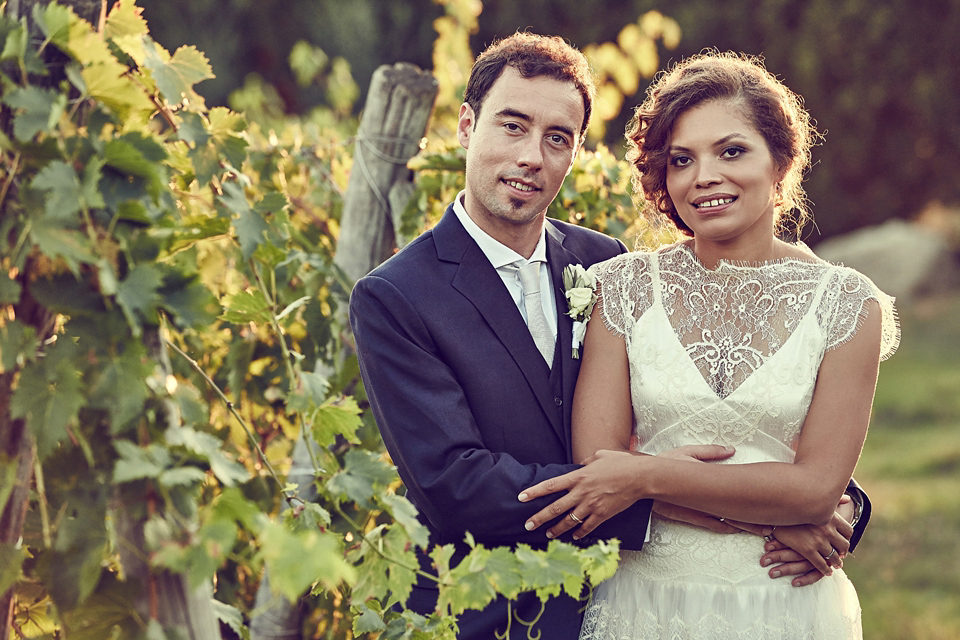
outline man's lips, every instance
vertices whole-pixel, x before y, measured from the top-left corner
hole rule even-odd
[[[530,192],[539,191],[540,188],[528,183],[520,181],[513,179],[503,179],[503,181],[506,185],[523,192]]]

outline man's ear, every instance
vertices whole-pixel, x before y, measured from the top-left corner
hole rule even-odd
[[[460,108],[458,119],[457,133],[458,141],[464,149],[468,149],[471,134],[475,126],[476,115],[472,107],[467,103],[463,103]]]

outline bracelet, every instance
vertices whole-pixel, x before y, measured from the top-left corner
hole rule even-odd
[[[852,527],[856,526],[860,519],[862,514],[862,506],[857,498],[851,495],[851,499],[854,507],[854,512],[853,517],[850,523]]]

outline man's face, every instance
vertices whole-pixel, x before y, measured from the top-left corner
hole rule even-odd
[[[546,77],[523,78],[513,67],[506,67],[484,99],[479,115],[467,104],[461,105],[457,137],[466,151],[466,189],[464,205],[468,214],[486,232],[506,245],[511,246],[509,239],[534,230],[539,233],[547,207],[555,198],[566,175],[571,168],[579,145],[579,134],[585,113],[581,94],[573,83]]]

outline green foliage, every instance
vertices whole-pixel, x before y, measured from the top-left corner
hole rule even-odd
[[[427,545],[427,534],[410,502],[396,492],[400,484],[374,428],[337,320],[351,285],[332,262],[350,160],[345,139],[356,127],[350,118],[329,110],[300,120],[245,117],[222,107],[207,110],[193,85],[212,76],[206,58],[191,45],[169,53],[153,40],[135,3],[115,3],[100,34],[66,7],[35,5],[31,19],[43,37],[28,38],[28,22],[0,18],[1,116],[9,128],[1,139],[0,370],[9,386],[11,417],[23,419],[37,445],[37,471],[22,547],[0,547],[0,588],[16,582],[18,627],[26,633],[96,638],[170,638],[140,594],[157,588],[161,570],[183,575],[192,586],[217,582],[216,616],[243,638],[262,569],[266,568],[275,593],[293,601],[307,592],[324,615],[314,619],[315,633],[372,634],[384,638],[453,638],[452,613],[483,606],[499,593],[579,594],[585,581],[601,580],[615,564],[616,546],[580,549],[554,541],[547,550],[488,550],[477,544],[465,562],[451,568],[447,549],[433,550],[444,606],[428,618],[390,609],[405,599],[420,572],[413,550]],[[630,231],[624,167],[604,150],[581,161],[553,215],[583,220],[595,227]],[[456,152],[439,152],[425,155],[416,200],[425,212],[436,212],[458,186],[462,161]],[[322,73],[331,86],[348,87],[347,74],[315,49],[301,46],[291,61],[304,79]],[[306,502],[297,483],[285,481],[293,445],[305,437],[313,467],[307,474],[318,497]],[[0,464],[0,497],[8,500],[15,464]],[[412,214],[407,223],[412,235],[426,220]],[[131,556],[146,560],[148,573],[139,576]],[[449,37],[465,44],[464,32],[451,29]],[[450,1],[450,15],[471,7]],[[123,525],[132,521],[135,540]]]

